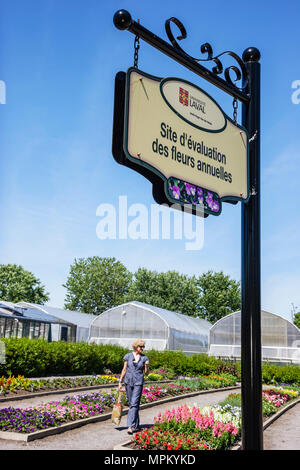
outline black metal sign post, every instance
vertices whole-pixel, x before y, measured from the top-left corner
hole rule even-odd
[[[241,284],[242,303],[241,318],[241,340],[242,386],[242,431],[243,449],[252,450],[263,450],[262,418],[261,347],[261,288],[260,269],[261,265],[260,254],[260,62],[259,64],[260,54],[256,48],[248,48],[242,56],[246,64],[248,79],[247,90],[251,98],[248,104],[243,105],[242,120],[251,137],[249,152],[250,169],[250,186],[251,196],[248,203],[242,204],[242,216],[241,245],[242,249]]]
[[[247,202],[242,202],[242,239],[241,262],[241,292],[242,296],[241,321],[241,354],[242,376],[242,450],[263,450],[261,355],[261,333],[260,242],[260,66],[259,62],[260,54],[258,50],[252,47],[245,50],[242,59],[235,53],[227,51],[215,56],[210,44],[206,43],[201,46],[201,52],[207,54],[207,59],[196,59],[185,52],[176,41],[185,39],[187,35],[184,26],[178,19],[173,17],[167,20],[165,26],[171,45],[132,19],[130,13],[125,10],[118,10],[114,16],[114,24],[120,30],[127,30],[187,68],[233,97],[235,102],[239,100],[243,105],[242,125],[248,130],[250,161],[249,172],[250,196]],[[121,120],[115,112],[113,153],[119,163],[124,164],[143,174],[141,170],[129,164],[123,155],[122,146],[122,138],[123,132]],[[229,55],[237,63],[223,70],[221,59],[222,55]],[[172,22],[179,29],[181,34],[176,40],[171,30]],[[213,62],[214,66],[211,72],[199,62]],[[145,172],[144,176],[153,182],[153,188],[157,184],[151,175]],[[160,203],[165,202],[161,190],[156,200]],[[240,88],[234,83],[242,79],[244,85]],[[235,74],[235,81],[231,80],[230,71]],[[225,80],[219,76],[224,72]],[[121,77],[123,72],[116,75]]]

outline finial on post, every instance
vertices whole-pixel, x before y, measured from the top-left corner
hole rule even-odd
[[[259,50],[255,47],[248,47],[243,53],[242,58],[245,63],[250,62],[259,62],[261,55]]]
[[[121,9],[123,10],[119,10],[114,14],[113,21],[115,26],[120,30],[124,30],[128,29],[132,22],[132,18],[130,14],[127,10],[125,10]]]

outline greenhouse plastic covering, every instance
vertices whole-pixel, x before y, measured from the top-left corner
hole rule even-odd
[[[208,321],[163,309],[139,302],[135,301],[115,307],[104,312],[96,318],[91,324],[89,341],[98,344],[117,344],[121,346],[131,348],[132,343],[135,339],[142,338],[146,344],[146,349],[165,350],[181,350],[187,353],[208,352],[208,333],[211,325]]]
[[[284,318],[272,313],[262,310],[261,313],[262,354],[262,359],[266,361],[300,363],[300,330],[293,324]],[[240,358],[241,350],[241,312],[239,311],[224,317],[218,321],[211,327],[209,335],[209,355],[226,358]]]
[[[3,316],[20,318],[29,319],[35,321],[50,323],[57,323],[57,318],[51,315],[47,315],[42,311],[30,307],[30,304],[22,306],[18,304],[14,304],[9,302],[0,301],[0,311]]]
[[[42,305],[24,302],[21,302],[16,305],[31,307],[48,315],[56,318],[56,323],[62,323],[68,325],[76,325],[76,341],[88,341],[90,324],[95,317],[94,315],[73,311],[60,309],[61,308],[51,307],[46,305]],[[52,328],[52,329],[55,334],[55,328]]]

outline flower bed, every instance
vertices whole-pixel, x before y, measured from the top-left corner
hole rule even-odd
[[[4,409],[0,409],[0,430],[4,431],[25,432],[31,432],[53,426],[59,426],[63,423],[70,421],[81,419],[100,414],[104,412],[111,412],[113,407],[117,400],[118,392],[115,388],[110,393],[106,392],[100,392],[88,394],[87,393],[70,396],[66,396],[63,400],[50,402],[33,407],[23,409],[10,407]],[[195,391],[195,388],[171,383],[161,386],[157,384],[144,386],[141,399],[141,403],[150,403],[157,400],[172,396],[178,396],[191,391]],[[127,401],[125,393],[122,396],[122,403],[127,406]],[[190,381],[194,387],[196,382]]]
[[[153,428],[136,433],[132,439],[132,449],[155,450],[225,450],[234,444],[239,438],[240,429],[231,422],[226,423],[216,420],[212,411],[208,414],[202,413],[200,409],[196,407],[190,407],[184,405],[171,410],[168,410],[154,418],[154,424]]]
[[[298,397],[299,393],[295,391],[286,389],[287,390],[273,389],[268,389],[263,391],[263,396],[266,400],[270,402],[277,408],[285,404],[285,403],[293,398]]]
[[[102,375],[96,375],[84,377],[65,378],[43,379],[30,379],[20,375],[16,376],[18,377],[10,376],[6,378],[2,376],[0,379],[0,397],[11,397],[20,394],[32,393],[40,391],[48,391],[59,390],[82,387],[109,384],[114,384],[118,382],[118,378],[116,376]]]
[[[86,418],[111,410],[116,401],[116,392],[112,393],[105,393],[84,394],[69,396],[60,401],[54,401],[36,406],[23,409],[18,408],[16,409],[11,407],[0,410],[0,431],[9,431],[25,433],[32,432],[50,427],[59,426],[63,423]]]
[[[32,432],[36,430],[43,429],[59,425],[60,424],[58,419],[56,413],[42,412],[40,410],[15,408],[9,407],[10,408],[1,409],[0,416],[0,431],[10,431],[23,433],[27,433]]]
[[[299,396],[299,392],[294,390],[286,389],[273,389],[269,389],[263,390],[262,395],[262,407],[263,417],[268,417],[276,412],[279,407],[284,405],[286,402]],[[227,398],[227,399],[220,403],[222,406],[229,405],[237,407],[241,407],[241,393],[231,393]]]
[[[165,410],[163,414],[159,414],[154,419],[154,424],[152,428],[148,429],[144,429],[134,435],[131,441],[130,448],[144,450],[224,450],[229,449],[240,439],[241,431],[241,409],[240,404],[241,398],[241,394],[234,393],[229,395],[226,400],[215,406],[207,406],[201,409],[185,405],[171,410]],[[286,404],[289,400],[297,398],[299,395],[298,391],[286,389],[271,389],[263,391],[263,415],[266,417],[276,412],[278,408]]]

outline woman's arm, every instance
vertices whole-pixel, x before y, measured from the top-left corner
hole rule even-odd
[[[120,376],[119,386],[119,390],[120,389],[122,385],[121,385],[122,383],[127,370],[127,361],[124,361],[124,365]]]

